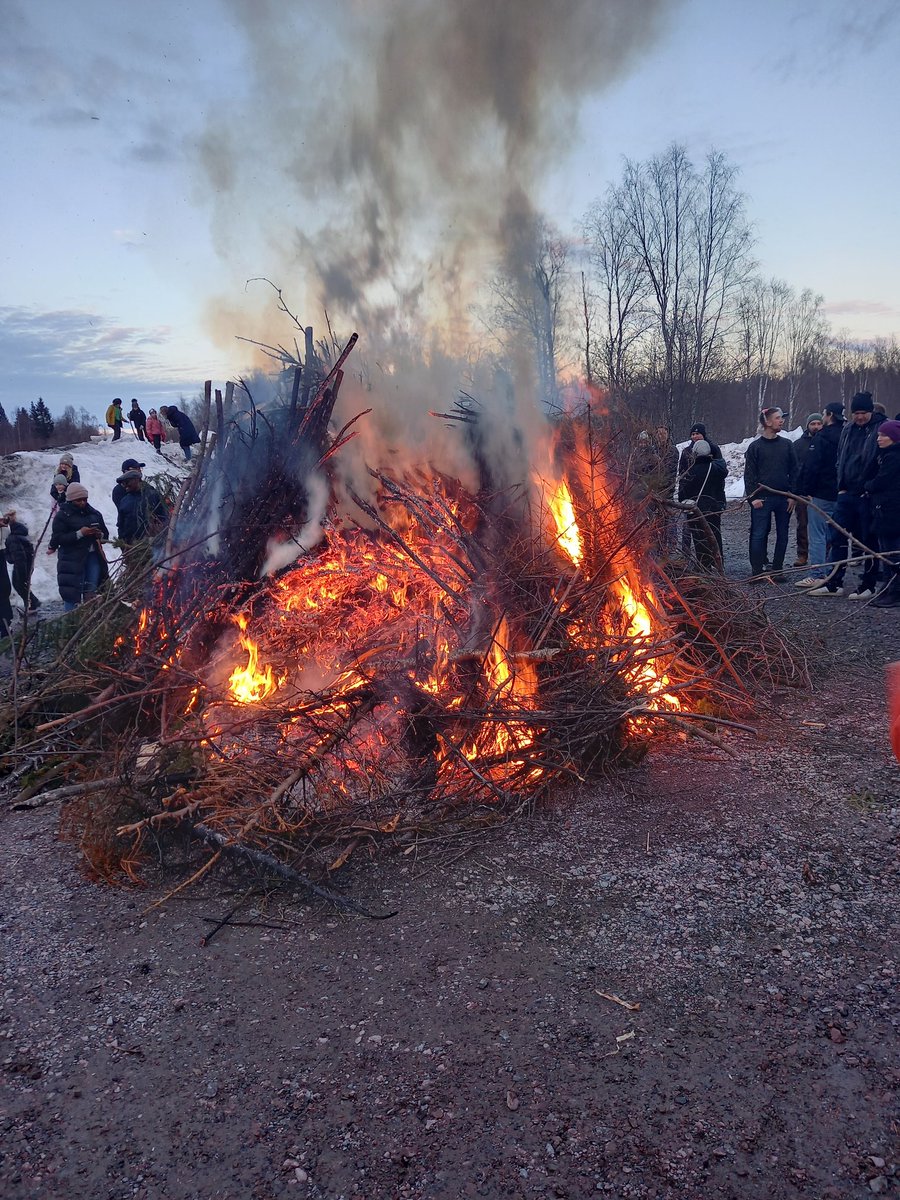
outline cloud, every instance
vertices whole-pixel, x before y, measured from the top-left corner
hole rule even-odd
[[[19,307],[0,307],[0,360],[4,363],[0,380],[0,400],[7,409],[30,402],[40,394],[56,411],[68,403],[96,405],[109,396],[128,390],[172,398],[179,393],[197,391],[197,376],[162,364],[174,332],[169,326],[148,329],[119,325],[105,317],[83,310],[38,311]]]
[[[844,316],[861,315],[893,317],[898,315],[898,311],[895,307],[879,301],[873,301],[854,299],[845,299],[828,302],[823,307],[823,311],[832,316]]]

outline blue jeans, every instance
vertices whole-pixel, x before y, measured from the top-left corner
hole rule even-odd
[[[872,549],[877,549],[875,532],[872,524],[871,505],[867,498],[845,492],[838,495],[833,516],[835,523],[847,530],[855,538]],[[831,585],[839,589],[843,586],[848,555],[848,537],[833,528],[831,546],[829,552],[829,562],[838,564]],[[878,575],[878,560],[867,556],[863,561],[859,590],[875,589]],[[853,542],[853,557],[859,557],[859,546]]]
[[[192,456],[192,449],[190,444],[186,444],[182,443],[181,445],[184,455],[186,461],[190,461]]]
[[[830,517],[834,514],[836,501],[811,496],[810,503],[807,507],[808,517],[808,559],[810,566],[809,577],[820,579],[827,578],[833,568],[827,565],[829,561],[828,556],[831,544],[833,528],[828,522],[825,514]],[[817,508],[824,511],[819,512]]]
[[[776,536],[772,562],[773,569],[777,572],[782,571],[788,540],[790,516],[787,497],[769,495],[762,497],[762,505],[757,508],[751,506],[751,518],[749,548],[752,575],[762,574],[766,558],[767,545],[773,516],[775,521]]]
[[[101,576],[101,560],[99,552],[92,550],[86,556],[83,569],[82,582],[82,599],[86,598],[96,592]],[[64,601],[64,611],[69,612],[73,611],[77,606],[76,602]]]

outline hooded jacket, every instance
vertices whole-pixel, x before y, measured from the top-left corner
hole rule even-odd
[[[866,484],[866,490],[872,500],[876,530],[879,535],[892,538],[900,536],[900,443],[894,443],[886,448],[878,450],[870,467],[870,477]]]
[[[842,432],[838,450],[837,467],[838,492],[845,491],[858,496],[863,494],[867,477],[875,457],[877,449],[877,427],[887,418],[879,413],[873,413],[871,419],[864,425],[860,426],[851,420],[846,423]]]
[[[801,495],[832,501],[836,500],[838,492],[837,473],[838,449],[844,422],[836,422],[823,426],[822,430],[816,435],[802,468],[798,488]]]
[[[7,562],[14,567],[14,577],[25,579],[29,576],[34,558],[34,548],[28,536],[28,528],[20,521],[10,521],[5,550]]]
[[[80,475],[78,467],[72,463],[68,470],[64,470],[61,463],[53,474],[65,474],[69,483],[76,482],[80,482]],[[59,501],[59,496],[54,485],[51,481],[50,493],[51,497],[54,501]]]
[[[129,543],[154,534],[168,525],[169,513],[159,493],[150,485],[142,482],[140,491],[132,492],[124,489],[116,501],[117,511],[117,530],[120,538]]]
[[[174,405],[168,405],[167,410],[167,420],[177,429],[179,436],[179,443],[182,447],[197,444],[200,440],[195,427],[188,416]]]
[[[678,489],[678,501],[695,500],[700,511],[706,513],[722,512],[726,506],[725,485],[728,469],[724,459],[720,456],[697,457],[692,454],[692,463],[680,478]]]
[[[109,534],[101,513],[89,505],[80,508],[71,501],[64,501],[53,519],[49,549],[57,551],[57,577],[60,596],[66,602],[79,604],[83,597],[82,587],[85,561],[89,553],[99,553],[101,561],[101,582],[109,576],[105,556],[101,553],[96,539],[80,536],[78,531],[85,526],[93,525],[101,530],[103,538],[108,539]]]

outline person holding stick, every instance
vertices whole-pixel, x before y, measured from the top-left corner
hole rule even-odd
[[[147,436],[145,436],[147,417],[140,407],[136,398],[132,398],[131,405],[128,415],[129,422],[131,423],[136,436],[139,441],[145,441]]]

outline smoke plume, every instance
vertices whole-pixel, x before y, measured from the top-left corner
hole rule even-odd
[[[206,193],[215,196],[215,233],[224,254],[246,253],[249,221],[265,264],[247,274],[268,273],[313,325],[324,307],[338,330],[358,329],[369,365],[372,423],[388,434],[409,407],[389,386],[411,345],[419,344],[421,364],[438,364],[442,376],[448,356],[472,361],[476,339],[469,314],[477,286],[500,268],[513,280],[523,277],[534,257],[539,183],[561,161],[579,137],[578,116],[583,103],[628,71],[656,33],[674,0],[319,0],[290,5],[270,0],[227,0],[245,39],[248,68],[209,126],[201,148]],[[435,379],[412,407],[420,413],[453,397],[435,394]]]

